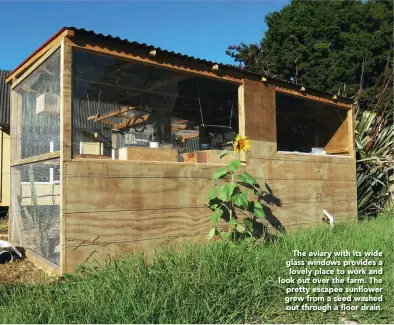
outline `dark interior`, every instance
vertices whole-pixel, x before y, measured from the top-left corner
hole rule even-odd
[[[335,106],[280,93],[276,93],[276,112],[277,134],[277,147],[278,151],[283,151],[311,153],[313,147],[325,148],[334,135],[345,121],[347,116],[347,110]]]

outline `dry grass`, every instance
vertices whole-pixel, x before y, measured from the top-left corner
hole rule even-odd
[[[43,271],[35,267],[33,263],[26,259],[19,260],[6,264],[0,264],[0,285],[21,284],[31,284],[44,283],[50,282],[51,278]],[[0,240],[8,240],[8,219],[4,218],[0,220]]]
[[[26,259],[0,265],[0,285],[13,284],[31,284],[44,283],[50,282],[51,278],[47,275],[41,270],[35,267],[33,263]]]

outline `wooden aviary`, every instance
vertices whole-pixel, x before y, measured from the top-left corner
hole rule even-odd
[[[167,51],[76,28],[63,28],[17,67],[6,79],[11,86],[11,166],[10,239],[13,244],[24,247],[34,262],[50,272],[61,274],[74,271],[78,263],[98,262],[135,250],[153,250],[158,243],[167,243],[173,240],[205,238],[210,228],[210,211],[205,205],[206,194],[213,184],[212,173],[219,166],[226,166],[226,161],[220,159],[219,154],[235,134],[246,135],[251,142],[251,150],[241,157],[244,162],[241,169],[255,176],[262,188],[269,188],[267,219],[262,222],[271,231],[322,223],[324,209],[337,220],[357,217],[356,168],[354,134],[354,109],[351,99],[272,78],[257,76],[236,68]],[[60,98],[48,103],[54,107],[52,115],[36,114],[37,97],[43,94],[43,89],[51,89],[51,98]],[[40,135],[32,143],[25,134],[35,134],[36,125]],[[96,148],[94,152],[79,149],[88,146]]]

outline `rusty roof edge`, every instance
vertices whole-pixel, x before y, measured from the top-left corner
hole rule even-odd
[[[220,63],[199,58],[192,56],[170,51],[144,43],[140,43],[135,41],[130,41],[127,39],[123,39],[119,37],[115,37],[109,34],[107,35],[90,30],[70,26],[68,27],[63,27],[34,52],[7,76],[7,78],[9,77],[43,48],[47,45],[63,32],[66,30],[71,30],[77,33],[83,34],[107,40],[111,40],[140,48],[145,48],[151,50],[155,50],[160,53],[167,55],[208,65],[217,65],[222,68],[232,70],[232,71],[259,78],[265,77],[268,79],[294,87],[300,87],[304,86],[305,88],[323,95],[328,96],[336,95],[338,99],[350,103],[354,103],[353,99],[311,87],[299,84],[289,81],[261,74],[254,73],[233,65]]]

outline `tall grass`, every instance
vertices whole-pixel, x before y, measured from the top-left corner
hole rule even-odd
[[[394,227],[392,215],[375,220],[356,223],[337,224],[331,233],[326,226],[301,230],[279,237],[275,243],[257,246],[246,244],[229,244],[217,243],[188,245],[178,250],[163,250],[157,253],[156,257],[148,267],[142,255],[133,255],[100,268],[85,267],[67,280],[44,285],[4,287],[0,289],[0,323],[7,323],[276,323],[339,323],[343,317],[365,323],[394,323],[394,245],[393,241]],[[338,312],[286,312],[283,300],[286,285],[277,284],[278,277],[289,275],[284,263],[291,258],[293,249],[308,251],[369,250],[380,250],[384,252],[384,294],[383,311],[349,312],[345,314]]]

